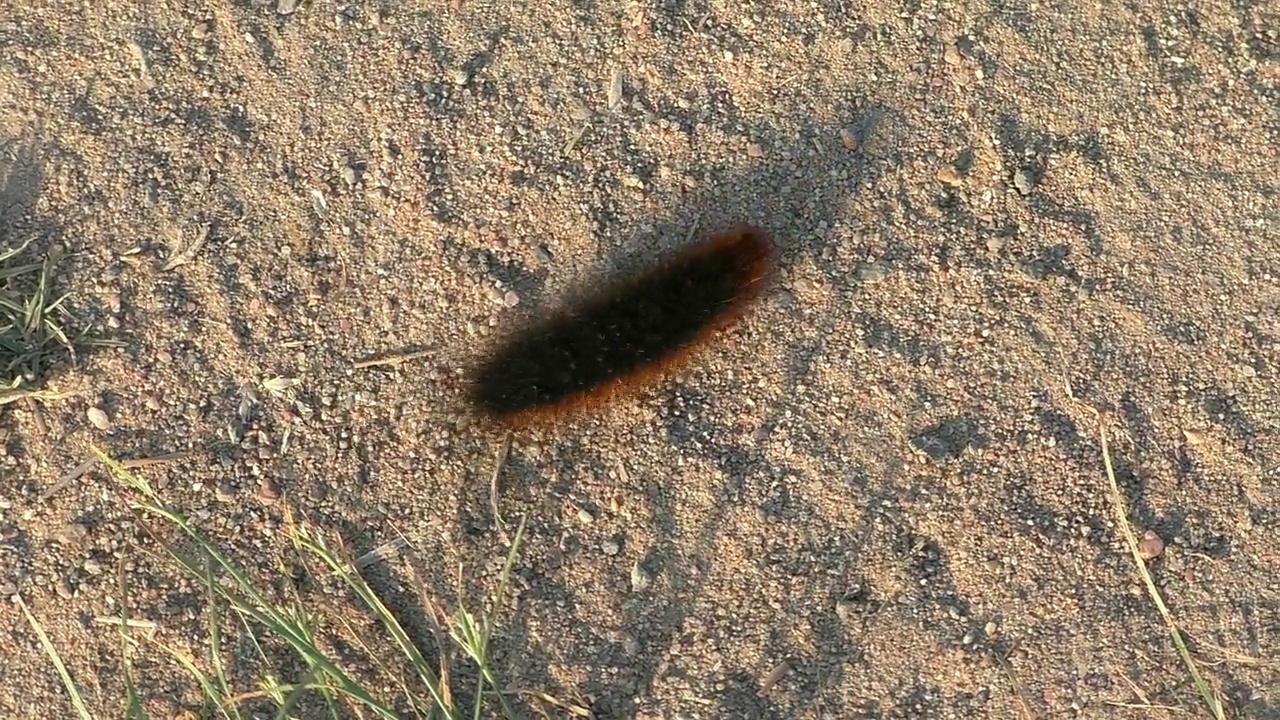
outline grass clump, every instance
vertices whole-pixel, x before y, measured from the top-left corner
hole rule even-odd
[[[78,349],[116,344],[109,341],[90,339],[83,335],[71,339],[65,329],[66,311],[63,305],[70,293],[55,296],[52,290],[54,268],[60,259],[60,253],[49,253],[36,262],[26,253],[33,240],[29,239],[15,247],[0,246],[0,405],[28,399],[39,400],[56,399],[60,395],[43,389],[42,384],[48,370],[65,358],[74,358]]]
[[[201,706],[195,717],[234,720],[263,717],[262,708],[271,705],[274,718],[357,718],[455,720],[519,716],[490,666],[490,642],[526,525],[522,519],[499,576],[490,613],[481,616],[468,609],[459,597],[456,611],[446,614],[425,592],[421,576],[411,562],[415,586],[431,618],[439,659],[432,663],[358,570],[368,558],[352,560],[338,541],[335,545],[286,511],[283,525],[292,546],[303,561],[318,562],[354,596],[380,632],[373,638],[367,629],[353,629],[343,617],[327,617],[307,607],[297,595],[283,601],[263,589],[177,511],[165,503],[148,482],[95,449],[112,476],[133,493],[132,507],[149,535],[178,570],[203,591],[207,626],[199,657],[155,638],[155,634],[138,630],[151,624],[129,618],[124,571],[120,572],[121,615],[110,620],[120,631],[124,685],[123,716],[131,720],[148,718],[131,660],[146,646],[159,649],[198,686]],[[26,615],[52,662],[80,718],[91,718],[79,688],[33,614]],[[451,675],[458,657],[467,658],[474,681],[464,701],[454,694],[461,682]],[[334,651],[335,641],[359,649],[366,671],[355,670]],[[291,680],[277,676],[282,648],[300,670]],[[399,652],[377,652],[369,647],[373,641]],[[149,520],[159,520],[169,532],[151,529]],[[375,689],[369,674],[380,676]],[[387,687],[395,687],[394,697],[387,697]],[[239,637],[234,647],[230,635]]]

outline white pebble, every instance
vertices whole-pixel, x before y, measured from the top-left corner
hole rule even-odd
[[[89,421],[99,430],[106,430],[110,428],[111,422],[105,411],[98,407],[94,406],[88,409],[86,414]]]

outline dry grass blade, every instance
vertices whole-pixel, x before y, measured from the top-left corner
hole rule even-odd
[[[287,400],[292,400],[296,397],[297,389],[301,384],[301,379],[281,376],[273,376],[275,377],[264,378],[261,383],[262,387],[272,395],[280,399]]]
[[[50,401],[64,399],[73,396],[73,393],[61,393],[56,391],[27,389],[20,387],[25,381],[21,376],[10,381],[8,386],[0,390],[0,406],[16,402],[27,400]]]
[[[540,701],[567,713],[567,717],[576,718],[589,718],[593,717],[591,710],[587,707],[579,703],[566,701],[543,692],[525,692],[521,694],[536,698]]]
[[[1212,664],[1230,663],[1248,666],[1263,667],[1280,670],[1280,658],[1257,657],[1206,641],[1198,641],[1202,647],[1215,653],[1222,659]]]
[[[498,481],[509,455],[512,435],[509,431],[505,436],[496,458],[494,469],[490,477],[489,488],[489,499],[496,526],[503,541],[509,545],[511,541],[506,532],[505,523],[501,515],[497,500],[498,494]]]
[[[111,619],[118,621],[118,629],[121,645],[121,660],[125,686],[125,718],[147,719],[147,714],[139,697],[134,679],[131,651],[135,645],[130,630],[142,624],[130,619],[129,610],[127,576],[123,557],[117,565],[117,581],[120,599],[120,617]],[[155,625],[150,623],[150,637],[154,637]]]
[[[123,460],[119,463],[126,469],[136,469],[159,464],[163,464],[180,461],[194,456],[195,452],[185,451],[179,451],[160,455]]]
[[[124,626],[130,629],[139,630],[145,630],[153,634],[159,628],[154,621],[142,620],[112,616],[95,616],[91,621],[98,624],[120,626]]]
[[[92,716],[85,703],[65,664],[39,622],[30,611],[20,595],[15,595],[15,603],[19,606],[28,622],[37,636],[40,643],[53,664],[79,716],[85,720],[92,720]]]
[[[99,460],[95,457],[91,457],[80,464],[57,480],[41,494],[40,501],[44,502],[81,477],[95,469]],[[185,451],[180,451],[163,455],[131,459],[120,461],[120,466],[126,469],[136,469],[164,463],[175,462],[191,457],[196,453]]]
[[[1103,459],[1117,521],[1122,531],[1136,568],[1146,587],[1147,591],[1164,622],[1178,653],[1185,665],[1194,685],[1212,716],[1217,720],[1225,720],[1224,710],[1216,694],[1199,670],[1181,633],[1146,566],[1134,531],[1128,520],[1126,507],[1115,474],[1109,448],[1106,424],[1100,418],[1099,429]]]

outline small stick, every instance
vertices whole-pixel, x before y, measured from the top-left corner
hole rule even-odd
[[[790,664],[784,660],[772,669],[762,680],[760,684],[760,692],[763,693],[767,692],[775,686],[784,676],[790,672],[791,668]]]
[[[120,465],[126,469],[136,469],[158,464],[178,461],[186,459],[194,455],[194,453],[189,451],[179,451],[155,456],[138,458],[120,461]]]
[[[356,361],[353,364],[354,369],[365,369],[373,367],[398,365],[413,360],[419,359],[428,355],[430,351],[419,351],[402,354]]]
[[[1014,691],[1014,695],[1018,701],[1024,717],[1030,720],[1035,717],[1022,684],[1014,673],[1012,667],[1007,658],[997,650],[993,648],[991,655],[995,658],[1010,682]]]
[[[48,429],[38,405],[30,395],[24,398],[25,404],[32,415],[36,425],[37,433],[42,436],[48,435]]]
[[[44,502],[82,476],[93,470],[97,465],[97,458],[91,458],[86,460],[69,472],[61,477],[41,495],[40,501]],[[190,451],[179,451],[162,455],[124,460],[119,463],[124,469],[136,469],[154,465],[183,460],[196,454]]]
[[[93,470],[97,463],[97,458],[90,458],[60,478],[48,489],[41,496],[39,501],[44,502],[82,476]]]

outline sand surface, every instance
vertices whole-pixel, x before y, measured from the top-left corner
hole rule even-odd
[[[1106,420],[1128,520],[1166,545],[1148,567],[1231,718],[1280,718],[1280,9],[1270,3],[740,2],[327,2],[7,2],[0,6],[0,242],[62,257],[53,291],[69,293],[67,326],[122,345],[81,353],[41,379],[70,398],[0,407],[0,593],[26,602],[101,717],[118,717],[123,695],[119,635],[96,618],[119,615],[121,565],[131,614],[154,624],[163,641],[198,654],[207,637],[204,590],[179,576],[128,508],[128,492],[97,470],[43,496],[99,446],[122,459],[189,453],[138,472],[259,577],[279,576],[286,507],[362,554],[402,535],[417,550],[430,595],[449,601],[460,569],[472,598],[492,587],[515,519],[528,514],[528,533],[493,648],[495,670],[511,688],[572,701],[602,718],[1208,718],[1125,546],[1103,469],[1098,411]],[[625,263],[648,260],[737,221],[765,227],[781,246],[781,280],[751,313],[673,378],[553,431],[515,434],[491,505],[488,482],[503,435],[464,418],[459,377],[503,332],[556,307],[558,299]],[[1,602],[0,716],[73,717],[70,702],[19,604]],[[197,686],[152,644],[134,653],[141,690],[154,717],[179,717],[199,701]],[[369,569],[369,580],[426,646],[430,640],[405,562],[394,558]],[[297,591],[330,620],[374,632],[360,610],[319,579]],[[520,696],[524,712],[566,716],[532,695]],[[403,364],[356,367],[358,361],[408,353]]]

